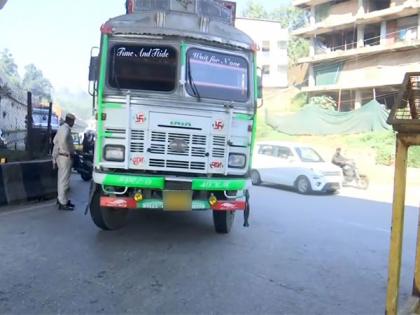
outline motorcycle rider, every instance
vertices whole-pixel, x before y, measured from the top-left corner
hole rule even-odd
[[[95,135],[93,131],[89,130],[84,133],[83,144],[83,153],[88,154],[92,154],[93,156],[94,151],[95,139]]]
[[[355,177],[358,178],[358,174],[356,171],[355,165],[353,160],[344,157],[341,153],[341,148],[337,148],[335,154],[333,155],[332,162],[333,164],[338,166],[343,169],[344,174],[354,174]]]

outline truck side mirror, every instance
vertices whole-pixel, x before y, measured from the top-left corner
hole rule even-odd
[[[258,75],[257,78],[257,98],[261,100],[263,99],[263,84],[262,82],[263,80],[261,75]]]
[[[263,94],[263,72],[261,68],[259,66],[257,69],[257,92],[256,90],[258,104],[257,107],[260,108],[264,105]]]
[[[99,77],[99,57],[97,56],[91,56],[89,68],[89,81],[92,82],[98,81]]]

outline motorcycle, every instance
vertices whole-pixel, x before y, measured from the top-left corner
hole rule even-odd
[[[93,165],[93,154],[80,152],[77,152],[74,157],[73,164],[73,169],[79,173],[84,181],[89,181],[92,179]]]
[[[365,190],[368,189],[369,185],[369,180],[367,175],[361,174],[360,174],[358,169],[354,161],[352,161],[343,167],[343,171],[344,179],[343,186],[349,186],[354,187]]]

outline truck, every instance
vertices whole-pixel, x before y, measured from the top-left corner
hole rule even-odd
[[[98,56],[91,56],[89,79],[91,83],[95,116],[97,120],[93,178],[90,194],[89,208],[93,222],[102,230],[115,230],[123,227],[127,222],[128,213],[133,210],[180,211],[212,211],[214,225],[216,233],[230,233],[236,211],[244,211],[246,217],[249,213],[249,194],[248,189],[256,127],[256,112],[262,92],[256,61],[257,46],[249,36],[234,27],[236,4],[230,1],[206,0],[127,0],[127,14],[110,19],[101,26],[101,43]]]

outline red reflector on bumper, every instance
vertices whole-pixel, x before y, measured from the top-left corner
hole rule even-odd
[[[101,197],[100,200],[100,206],[103,207],[112,208],[133,209],[137,208],[137,204],[135,200],[131,198],[117,197]]]
[[[245,210],[246,204],[246,202],[244,201],[218,201],[213,207],[212,205],[212,209],[218,211],[230,211],[241,210]]]

